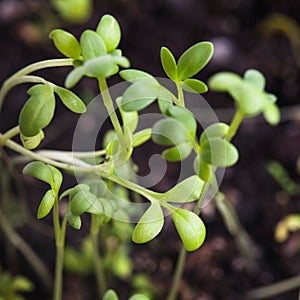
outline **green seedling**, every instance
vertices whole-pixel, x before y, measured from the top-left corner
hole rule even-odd
[[[14,277],[8,272],[1,272],[0,275],[0,299],[3,300],[8,300],[6,299],[15,300],[24,300],[25,298],[21,293],[31,292],[34,288],[33,284],[29,279],[24,276],[20,275],[18,275]]]
[[[195,77],[208,63],[213,54],[213,45],[209,42],[199,42],[189,48],[176,60],[170,50],[165,47],[161,48],[161,62],[166,75],[176,87],[175,94],[150,74],[141,70],[129,69],[130,63],[118,47],[121,39],[121,29],[116,19],[110,15],[103,15],[95,30],[85,30],[78,39],[72,34],[58,28],[49,33],[56,49],[67,58],[49,60],[35,63],[24,68],[12,76],[4,83],[0,93],[0,105],[9,90],[19,84],[30,82],[33,86],[28,90],[29,98],[21,110],[17,126],[0,135],[0,148],[9,148],[31,161],[22,172],[48,184],[48,188],[41,201],[36,215],[40,219],[52,213],[56,247],[56,258],[53,300],[62,300],[64,247],[67,223],[78,231],[82,225],[82,214],[91,214],[89,247],[83,248],[81,253],[67,251],[70,266],[70,257],[85,259],[85,251],[91,251],[100,298],[116,300],[118,296],[113,290],[107,291],[107,269],[112,260],[121,262],[121,267],[110,271],[119,278],[131,277],[131,263],[128,259],[128,249],[120,245],[119,250],[106,244],[104,231],[108,232],[118,225],[126,233],[123,241],[119,234],[118,242],[128,242],[127,236],[131,236],[133,241],[140,244],[149,242],[158,237],[164,226],[165,214],[170,215],[182,243],[182,247],[168,299],[175,300],[184,266],[186,251],[195,251],[204,243],[206,234],[206,227],[200,216],[202,205],[209,188],[217,189],[216,168],[233,166],[238,160],[239,154],[232,141],[243,119],[263,114],[267,121],[273,125],[279,123],[279,111],[275,103],[276,97],[264,91],[266,78],[257,70],[248,70],[242,79],[238,74],[227,72],[218,73],[210,79],[208,85],[212,90],[229,93],[234,99],[237,110],[231,124],[216,123],[209,126],[198,136],[198,125],[194,114],[185,105],[185,98],[191,93],[202,94],[208,90],[207,85]],[[86,110],[84,102],[70,90],[84,77],[96,81],[113,128],[103,138],[104,149],[88,152],[69,152],[54,150],[34,151],[47,136],[43,132],[55,119],[56,101],[61,101],[66,108],[76,114],[84,114]],[[161,154],[168,162],[181,161],[194,154],[194,175],[184,179],[169,190],[161,193],[145,188],[137,183],[131,169],[134,150],[149,140],[167,148]],[[65,80],[65,88],[33,74],[42,68],[68,66],[72,68]],[[138,131],[139,112],[154,102],[164,117],[148,128]],[[110,93],[107,80],[116,74],[130,84],[122,95],[114,99]],[[81,175],[83,182],[60,192],[64,173]],[[144,211],[135,211],[132,198],[128,191],[149,205]],[[123,226],[134,215],[139,217],[136,226]],[[131,296],[131,300],[147,300],[146,296],[138,294]],[[66,204],[65,212],[60,216],[59,207],[62,200]],[[193,212],[185,208],[185,202],[194,204]],[[21,143],[16,142],[13,138],[20,135]],[[99,248],[109,253],[100,255]],[[90,163],[91,159],[97,164]]]

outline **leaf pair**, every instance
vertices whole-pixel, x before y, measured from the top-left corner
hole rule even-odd
[[[193,201],[199,198],[203,183],[198,176],[192,176],[183,181],[167,192],[162,194],[157,194],[157,201],[152,201],[150,206],[142,216],[135,228],[132,237],[133,241],[137,243],[145,243],[155,238],[160,232],[164,224],[164,215],[162,209],[162,205],[169,210],[172,216],[175,226],[184,245],[187,250],[191,251],[195,250],[201,246],[205,238],[205,227],[201,219],[194,213],[180,208],[176,208],[168,203],[184,203]]]
[[[276,125],[280,119],[280,113],[278,108],[275,104],[277,98],[272,94],[270,94],[265,91],[265,79],[262,73],[256,70],[249,69],[251,70],[246,71],[243,78],[236,74],[231,72],[221,72],[216,74],[210,78],[209,83],[210,89],[221,92],[228,92],[233,97],[239,110],[246,116],[251,117],[263,113],[266,121],[272,125]]]
[[[82,54],[84,61],[98,56],[103,55],[116,49],[119,43],[121,38],[121,34],[120,27],[117,21],[113,16],[106,14],[100,20],[95,31],[87,30],[81,35],[80,44],[75,36],[68,32],[60,29],[56,29],[51,32],[49,36],[53,40],[56,47],[61,53],[68,57],[76,60],[81,58]]]
[[[213,52],[213,44],[209,42],[201,42],[194,45],[185,51],[180,57],[177,64],[173,55],[169,49],[165,47],[162,47],[161,52],[161,60],[163,68],[167,76],[176,83],[180,83],[183,89],[189,92],[203,93],[207,91],[207,87],[202,81],[195,79],[191,79],[191,77],[197,74],[201,70],[202,70],[209,61],[212,56]]]
[[[166,160],[171,161],[179,161],[184,159],[188,157],[193,149],[193,145],[195,140],[197,125],[196,121],[193,115],[190,111],[185,108],[172,106],[167,111],[168,117],[159,121],[155,123],[152,129],[152,140],[157,144],[169,146],[174,146],[163,151],[162,155]]]
[[[62,181],[62,175],[60,171],[54,167],[46,164],[42,162],[31,162],[23,168],[23,173],[31,176],[44,182],[49,184],[51,188],[47,191],[43,197],[38,209],[37,216],[40,219],[48,215],[53,207],[56,201],[58,201],[58,195],[59,191]]]
[[[127,68],[129,66],[129,62],[127,58],[123,57],[120,50],[116,49],[120,41],[121,33],[119,25],[116,19],[110,15],[104,15],[101,19],[97,27],[96,31],[90,30],[85,30],[80,37],[80,42],[71,34],[63,30],[57,29],[50,33],[50,38],[52,38],[57,49],[66,56],[74,59],[74,63],[75,69],[70,72],[67,77],[65,83],[66,87],[71,88],[84,76],[96,78],[104,77],[103,78],[112,76],[118,72],[120,66]]]
[[[106,190],[106,186],[101,180],[98,188],[94,186],[92,192],[90,186],[86,184],[79,184],[72,188],[67,190],[61,194],[60,199],[68,196],[69,202],[67,213],[66,212],[67,219],[71,226],[76,229],[81,229],[81,220],[80,215],[86,212],[97,215],[104,215],[111,214],[111,206],[106,199],[101,197],[105,194]],[[99,193],[99,186],[102,191],[100,197],[94,193]]]
[[[25,148],[30,149],[36,148],[40,143],[44,136],[43,133],[43,129],[49,125],[53,118],[56,104],[54,93],[58,95],[64,105],[74,113],[83,113],[86,111],[86,107],[80,98],[70,91],[64,88],[57,86],[45,84],[38,84],[27,90],[30,97],[25,104],[22,109],[19,116],[19,123],[21,134],[21,139]]]
[[[194,165],[195,172],[199,175],[201,179],[205,181],[209,181],[211,173],[211,169],[210,166],[223,167],[228,167],[233,165],[237,162],[238,158],[238,152],[235,146],[231,143],[226,140],[225,137],[229,129],[228,125],[224,123],[217,123],[211,125],[207,127],[201,135],[199,143],[200,143],[200,152],[198,156],[195,160]]]

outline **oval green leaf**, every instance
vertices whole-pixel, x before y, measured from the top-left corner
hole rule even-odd
[[[106,46],[108,52],[110,52],[117,48],[120,42],[121,36],[121,32],[119,24],[115,18],[113,16],[106,14],[101,19],[98,25],[96,30],[103,40]]]
[[[184,80],[191,77],[199,72],[208,62],[212,56],[213,52],[213,44],[209,42],[201,42],[194,45],[185,51],[181,56],[178,61],[177,68],[177,72],[179,80],[183,81]]]
[[[183,203],[191,202],[199,198],[200,196],[203,185],[203,181],[196,175],[194,175],[179,183],[174,187],[170,190],[165,193],[160,197],[160,201],[166,202]]]
[[[81,219],[79,215],[72,214],[72,213],[68,211],[66,214],[68,223],[75,229],[79,230],[81,227]]]
[[[100,36],[94,31],[90,30],[85,30],[81,36],[80,41],[81,50],[84,61],[87,61],[93,58],[106,54],[106,47],[104,42]]]
[[[159,120],[159,121],[155,123],[152,129],[152,140],[156,143],[162,145],[178,145],[190,141],[190,134],[186,128],[186,127],[181,124],[182,123],[178,121],[173,118],[167,118],[165,119]]]
[[[201,135],[200,140],[200,145],[204,144],[208,139],[219,137],[217,138],[224,138],[227,133],[229,129],[229,125],[228,125],[225,123],[220,122],[211,125],[207,127]]]
[[[52,31],[51,32],[49,36],[53,40],[56,47],[61,53],[68,57],[73,59],[77,59],[80,58],[81,52],[80,46],[79,43],[75,37],[70,33],[60,29],[56,29]]]
[[[130,86],[126,89],[122,97],[121,103],[123,111],[138,111],[148,106],[158,97],[160,84],[154,79],[150,78],[145,78],[135,82]]]
[[[52,190],[48,190],[43,197],[39,206],[37,214],[37,218],[39,219],[43,218],[49,214],[54,205],[56,199],[56,195],[54,191]]]
[[[233,165],[237,162],[238,158],[239,157],[238,152],[235,146],[227,141],[221,138],[212,138],[203,143],[205,144],[201,145],[200,159],[210,165],[212,165],[222,167],[228,167]]]
[[[129,69],[127,70],[123,70],[119,72],[119,75],[125,80],[132,83],[141,79],[150,78],[154,79],[154,77],[148,73],[145,72],[140,70],[133,69]]]
[[[132,240],[136,243],[145,243],[155,238],[160,232],[163,226],[164,222],[164,217],[160,204],[155,202],[151,204],[151,205],[143,215],[136,226],[133,232],[132,236]]]
[[[245,72],[244,77],[245,81],[252,84],[257,88],[262,91],[264,90],[266,83],[265,77],[264,77],[262,73],[257,70],[251,69],[250,69]]]
[[[234,73],[230,72],[219,72],[211,77],[208,81],[208,85],[211,90],[221,92],[228,92],[235,88],[235,87],[240,85],[242,82],[242,78],[238,75]]]
[[[72,214],[77,215],[79,215],[85,212],[97,201],[97,197],[93,194],[87,190],[83,189],[80,189],[77,193],[73,195],[72,193],[70,196],[70,207]],[[101,205],[101,210],[99,213],[103,212],[102,206]],[[94,207],[97,208],[97,206]]]
[[[108,77],[114,74],[118,68],[115,61],[114,57],[110,55],[102,55],[104,56],[96,57],[87,61],[84,65],[85,75],[92,77],[98,78],[101,77]]]
[[[110,289],[111,290],[108,290],[105,294],[103,298],[103,300],[117,300],[119,299],[115,291],[114,291]]]
[[[24,106],[20,113],[19,120],[19,124],[21,133],[25,136],[30,137],[35,136],[40,133],[40,130],[48,126],[52,119],[54,115],[55,107],[55,98],[53,94],[53,90],[47,85],[39,84],[34,86],[28,90],[28,94],[31,96]]]
[[[67,76],[65,82],[66,89],[67,88],[71,88],[77,84],[80,79],[84,76],[85,70],[83,66],[81,66],[74,68]]]
[[[269,124],[274,126],[278,124],[280,121],[280,111],[278,107],[277,107],[275,103],[269,103],[271,104],[267,104],[264,108],[263,113],[265,119]]]
[[[172,217],[177,231],[182,241],[184,246],[187,251],[193,251],[199,248],[203,243],[205,239],[206,233],[206,229],[204,224],[198,215],[192,212],[183,209],[177,208],[179,209],[175,209],[170,213],[172,213]]]
[[[182,87],[185,91],[193,93],[197,93],[201,94],[207,92],[208,90],[206,84],[199,80],[195,79],[187,79],[182,82]]]
[[[54,91],[59,97],[64,105],[73,112],[76,113],[81,114],[85,112],[86,112],[86,107],[84,103],[79,97],[69,90],[58,86],[57,85],[54,89]]]
[[[54,181],[51,170],[48,165],[42,162],[36,161],[35,161],[28,164],[24,167],[23,172],[24,174],[29,175],[44,182],[48,183],[51,187],[54,185]]]
[[[163,47],[162,46],[160,55],[161,59],[161,62],[164,70],[166,74],[171,80],[176,81],[177,81],[177,68],[175,59],[173,55],[169,49],[165,47]]]
[[[168,161],[172,162],[181,161],[185,159],[189,156],[193,149],[191,144],[189,143],[183,143],[178,145],[167,149],[162,152],[162,156]]]
[[[144,143],[148,141],[151,137],[152,133],[152,129],[151,128],[147,128],[138,132],[133,135],[133,142],[132,146],[135,147],[139,146]]]

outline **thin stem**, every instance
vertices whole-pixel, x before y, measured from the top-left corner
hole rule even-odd
[[[98,80],[99,86],[103,100],[104,104],[106,108],[111,121],[114,128],[121,144],[125,144],[124,139],[122,128],[116,113],[115,110],[111,96],[108,88],[107,83],[105,78],[99,78]]]
[[[178,93],[178,106],[185,107],[185,103],[184,98],[183,90],[180,83],[178,82],[176,82],[176,86]]]
[[[186,255],[186,251],[184,247],[182,247],[176,264],[176,268],[175,273],[173,278],[171,287],[169,293],[167,297],[167,300],[175,300],[176,298],[177,293],[179,284],[182,278],[184,268],[185,264]]]
[[[241,111],[237,110],[232,120],[228,131],[225,137],[225,140],[230,141],[235,135],[242,121],[243,121],[244,115]]]
[[[0,133],[1,141],[0,145],[4,144],[5,141],[14,137],[20,133],[20,129],[19,126],[16,126],[14,127],[6,132],[7,133],[5,133],[1,135]]]
[[[102,298],[107,288],[106,278],[105,275],[103,266],[102,259],[99,253],[99,230],[100,232],[99,216],[93,215],[91,217],[91,230],[90,228],[91,239],[93,247],[93,253],[94,265],[97,282],[99,297]]]
[[[246,294],[247,299],[262,299],[267,298],[284,293],[285,292],[295,289],[300,287],[300,275],[297,275],[297,276],[275,283],[259,288],[251,290],[251,291]]]
[[[6,95],[10,89],[14,87],[17,84],[13,84],[17,82],[18,82],[18,77],[22,77],[35,71],[46,68],[64,66],[72,66],[73,64],[73,59],[49,59],[51,60],[47,60],[39,62],[34,63],[25,67],[19,71],[17,72],[5,81],[1,88],[0,93],[0,109]],[[20,83],[24,83],[23,78]]]
[[[32,266],[35,271],[40,277],[43,283],[47,289],[51,290],[51,277],[50,273],[46,267],[43,262],[21,236],[15,231],[13,227],[10,223],[5,214],[1,209],[0,211],[0,226],[10,243],[20,251]]]

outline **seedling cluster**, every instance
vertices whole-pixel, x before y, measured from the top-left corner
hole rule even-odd
[[[197,250],[204,243],[206,232],[205,225],[199,215],[208,190],[211,186],[217,191],[216,171],[218,167],[230,167],[238,161],[238,150],[231,141],[243,119],[256,116],[262,113],[267,121],[273,126],[279,122],[279,111],[275,103],[277,97],[265,92],[265,77],[258,70],[248,70],[243,77],[230,72],[222,72],[212,76],[208,82],[209,88],[214,91],[229,93],[235,102],[236,112],[231,123],[215,123],[205,128],[201,135],[197,137],[198,124],[194,114],[185,105],[185,99],[190,93],[203,94],[209,89],[204,82],[194,78],[207,64],[213,55],[213,45],[209,42],[199,42],[188,49],[176,60],[170,50],[165,47],[161,48],[161,62],[166,75],[178,91],[174,93],[148,72],[129,68],[131,64],[118,47],[121,37],[121,31],[117,21],[112,15],[103,15],[96,30],[85,30],[81,35],[79,40],[72,34],[60,29],[54,30],[49,34],[59,52],[67,58],[42,61],[28,66],[13,75],[3,84],[0,94],[0,104],[9,90],[22,83],[30,83],[34,85],[28,90],[29,97],[19,114],[19,125],[0,135],[0,147],[11,149],[32,161],[23,170],[24,174],[32,176],[48,184],[49,188],[45,193],[38,208],[37,216],[40,220],[52,212],[57,252],[54,291],[54,300],[60,300],[62,296],[64,246],[67,223],[76,229],[81,229],[82,215],[86,213],[91,215],[90,236],[93,246],[93,258],[100,296],[105,300],[118,298],[115,292],[107,289],[104,267],[99,252],[99,241],[100,229],[111,224],[112,218],[116,223],[122,213],[122,219],[130,220],[134,200],[128,194],[128,190],[140,196],[149,204],[146,210],[139,214],[139,220],[132,231],[132,240],[137,243],[146,243],[157,237],[163,228],[166,213],[170,213],[183,246],[168,299],[175,299],[179,280],[184,266],[184,252]],[[54,121],[56,101],[60,100],[66,108],[77,114],[85,114],[86,104],[70,90],[84,77],[97,80],[102,99],[114,129],[103,137],[105,148],[89,152],[67,152],[55,150],[34,151],[46,137],[44,131]],[[186,178],[164,193],[155,192],[138,184],[123,171],[132,167],[132,156],[135,149],[151,139],[155,143],[166,147],[161,155],[169,162],[182,161],[194,153],[194,175]],[[69,66],[73,68],[65,79],[65,87],[58,86],[44,78],[31,74],[41,69],[61,66]],[[162,118],[151,127],[138,131],[139,112],[156,101]],[[108,88],[107,79],[116,74],[129,83],[128,88],[117,99],[113,99]],[[60,191],[65,172],[82,175],[84,181],[64,191]],[[62,218],[59,214],[59,205],[63,198],[68,205]],[[195,211],[186,210],[182,204],[195,201]],[[129,299],[133,300],[149,299],[138,293]],[[16,141],[19,134],[21,143]],[[118,115],[113,105],[117,105]],[[96,164],[90,163],[92,157]]]

